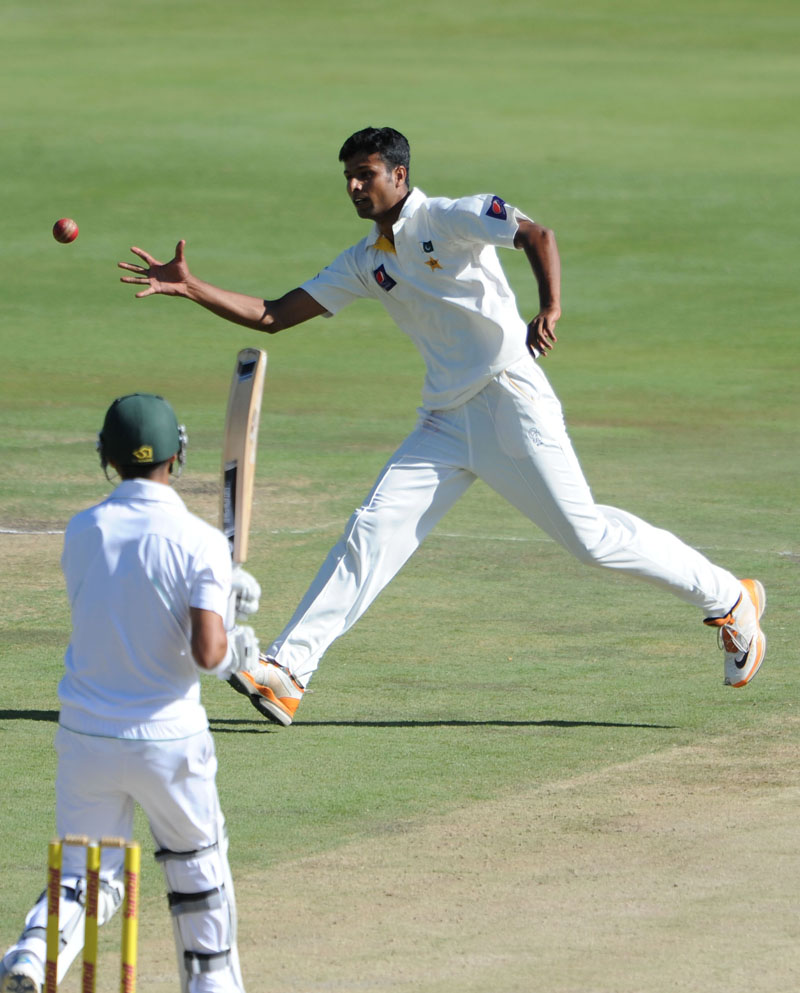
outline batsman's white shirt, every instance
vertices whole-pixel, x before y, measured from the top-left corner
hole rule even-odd
[[[460,199],[430,198],[416,188],[409,195],[393,228],[394,246],[381,236],[376,224],[369,235],[343,253],[302,287],[332,315],[357,298],[368,297],[379,299],[401,330],[413,340],[426,363],[422,400],[428,410],[450,410],[478,394],[494,376],[527,354],[527,326],[518,313],[515,298],[497,257],[496,247],[512,248],[520,220],[529,218],[497,196],[485,193]]]
[[[190,642],[190,606],[213,611],[225,617],[231,581],[230,553],[223,533],[189,512],[172,487],[146,479],[123,481],[103,502],[76,515],[67,525],[62,560],[74,630],[65,656],[66,671],[59,685],[60,725],[78,733],[133,739],[175,739],[194,734],[209,727],[200,699],[199,670],[193,659]]]

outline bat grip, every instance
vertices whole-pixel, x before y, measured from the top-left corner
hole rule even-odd
[[[230,631],[235,626],[236,620],[236,592],[232,588],[228,601],[225,622],[225,630]]]

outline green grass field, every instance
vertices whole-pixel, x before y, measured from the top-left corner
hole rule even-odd
[[[250,566],[266,588],[256,628],[267,641],[280,629],[386,457],[414,423],[422,362],[378,306],[368,302],[270,339],[219,321],[182,300],[134,299],[115,266],[135,243],[164,259],[183,236],[194,272],[217,284],[270,298],[300,283],[367,231],[345,199],[337,148],[365,124],[393,124],[412,141],[411,181],[432,196],[494,191],[557,231],[565,277],[560,343],[547,365],[595,496],[671,529],[737,574],[759,576],[767,586],[769,656],[761,676],[742,692],[722,688],[721,652],[690,609],[638,585],[581,568],[482,485],[477,483],[355,628],[329,651],[291,729],[274,730],[226,686],[207,679],[203,694],[215,733],[240,906],[242,959],[249,990],[602,993],[796,991],[800,977],[797,933],[800,694],[793,634],[798,600],[798,339],[796,335],[800,12],[790,0],[597,0],[407,3],[399,10],[359,2],[107,3],[8,0],[1,12],[4,222],[0,386],[0,644],[4,689],[0,713],[0,945],[11,943],[42,884],[52,820],[56,691],[69,624],[58,563],[62,528],[70,515],[109,492],[94,455],[94,438],[109,401],[136,388],[165,393],[189,428],[189,464],[178,488],[191,508],[214,521],[225,402],[235,351],[249,344],[269,349]],[[145,858],[141,987],[177,990],[161,877]],[[520,252],[502,255],[525,315],[536,311],[535,286]],[[74,216],[82,231],[74,245],[57,245],[49,230],[59,216]],[[116,931],[103,934],[105,988],[112,989]]]

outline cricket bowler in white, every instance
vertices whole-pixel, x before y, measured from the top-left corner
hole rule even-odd
[[[195,278],[185,261],[183,240],[170,263],[162,264],[140,248],[131,249],[144,264],[119,263],[133,274],[121,281],[145,286],[136,296],[163,294],[187,297],[227,320],[272,334],[321,315],[332,316],[360,297],[378,299],[420,351],[427,367],[418,424],[385,466],[365,502],[353,515],[285,629],[267,649],[260,674],[241,673],[230,680],[270,720],[288,726],[327,647],[352,626],[452,505],[479,477],[581,561],[641,578],[703,611],[706,624],[717,628],[724,653],[724,683],[742,687],[754,677],[765,657],[766,641],[759,622],[766,603],[762,583],[736,577],[675,537],[618,508],[596,505],[567,435],[560,404],[537,361],[553,349],[560,315],[560,262],[554,234],[493,193],[456,199],[430,198],[409,184],[409,143],[392,128],[367,128],[349,137],[340,151],[347,191],[359,217],[373,222],[370,233],[313,278],[274,301],[227,291]],[[540,311],[529,324],[523,320],[497,256],[497,248],[524,250],[539,287]]]
[[[62,560],[73,628],[59,690],[60,710],[57,736],[56,826],[59,838],[72,834],[131,838],[135,802],[145,811],[167,886],[183,993],[244,993],[237,951],[234,891],[227,856],[227,837],[215,782],[217,760],[206,714],[200,700],[199,674],[208,673],[227,679],[245,663],[258,668],[258,643],[250,626],[236,626],[226,632],[223,622],[234,585],[237,619],[256,611],[261,587],[240,568],[233,579],[228,543],[223,533],[189,512],[170,484],[173,465],[184,461],[185,435],[167,401],[153,394],[132,394],[115,400],[108,411],[97,443],[102,465],[114,467],[122,481],[104,501],[74,516],[66,528]],[[44,893],[29,913],[19,940],[2,958],[0,985],[1,993],[39,993],[43,986],[46,949],[47,898]],[[84,945],[85,848],[64,845],[60,907],[59,982]],[[107,923],[123,899],[123,851],[109,848],[102,851],[98,923]]]

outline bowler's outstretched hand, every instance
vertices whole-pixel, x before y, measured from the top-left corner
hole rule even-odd
[[[125,262],[118,262],[118,267],[137,275],[121,277],[121,282],[146,286],[136,294],[137,299],[156,294],[187,296],[187,284],[190,274],[184,255],[185,240],[181,239],[176,245],[175,256],[170,262],[164,263],[160,262],[144,250],[134,246],[130,250],[143,261],[144,265]]]

